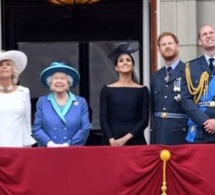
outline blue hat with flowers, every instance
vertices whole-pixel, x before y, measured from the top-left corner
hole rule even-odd
[[[47,83],[47,78],[58,72],[61,72],[72,77],[73,81],[72,85],[70,87],[72,88],[78,85],[78,84],[80,80],[80,76],[77,70],[76,70],[70,66],[65,64],[66,63],[58,62],[52,62],[50,66],[44,69],[40,75],[41,82],[45,87],[49,88],[48,84]]]

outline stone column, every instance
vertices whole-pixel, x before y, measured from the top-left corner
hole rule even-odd
[[[214,17],[215,19],[215,13],[214,9],[215,5],[215,0],[197,0],[197,29],[198,31],[200,27],[206,24],[212,25],[215,29],[215,22]],[[202,55],[202,50],[199,46],[197,50],[198,56]]]
[[[160,0],[160,24],[157,25],[159,25],[160,33],[164,31],[170,31],[177,35],[178,39],[179,39],[180,49],[180,56],[181,60],[185,62],[197,56],[197,5],[197,1],[195,0]]]

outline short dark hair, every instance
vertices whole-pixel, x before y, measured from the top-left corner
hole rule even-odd
[[[157,44],[160,48],[160,42],[162,38],[167,36],[171,36],[175,42],[176,43],[177,43],[178,45],[179,41],[176,35],[171,32],[164,32],[160,34],[157,40]]]

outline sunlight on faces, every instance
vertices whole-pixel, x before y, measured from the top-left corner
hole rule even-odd
[[[178,57],[179,49],[179,44],[174,41],[173,37],[169,36],[164,36],[166,37],[163,37],[160,41],[159,45],[158,50],[162,56],[165,60],[169,61],[173,60],[177,55]]]
[[[73,79],[68,75],[64,73],[58,72],[56,73],[55,73],[51,76],[47,78],[47,83],[50,87],[50,90],[57,92],[64,92],[68,91],[73,82]]]
[[[117,61],[117,63],[115,67],[116,71],[120,72],[124,72],[124,73],[128,72],[132,72],[134,69],[134,65],[131,58],[128,54],[123,54],[121,55],[120,55]]]
[[[214,49],[215,47],[215,32],[214,28],[208,25],[206,25],[202,27],[199,32],[199,45],[203,46],[202,47],[202,48],[207,49]]]

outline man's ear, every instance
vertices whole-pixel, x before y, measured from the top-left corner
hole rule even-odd
[[[201,40],[198,39],[198,42],[200,46],[202,45]]]
[[[160,47],[158,47],[157,50],[160,54],[161,52]]]

